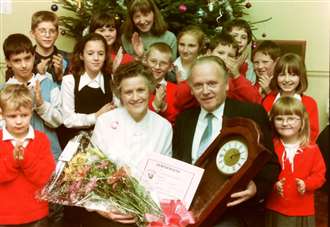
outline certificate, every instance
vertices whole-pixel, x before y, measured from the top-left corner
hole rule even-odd
[[[152,152],[145,155],[145,159],[141,161],[141,165],[139,166],[140,174],[140,180],[142,184],[146,187],[146,189],[156,194],[159,200],[166,199],[180,200],[188,210],[192,201],[204,171],[204,169],[198,167],[160,154]]]

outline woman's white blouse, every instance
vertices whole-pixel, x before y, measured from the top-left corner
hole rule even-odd
[[[125,108],[120,107],[111,111],[101,115],[97,120],[93,134],[92,139],[93,144],[97,146],[101,151],[107,155],[109,159],[122,164],[127,164],[132,168],[136,168],[145,155],[150,152],[156,152],[172,157],[172,125],[165,119],[153,112],[148,110],[144,118],[139,122],[135,122],[134,120],[129,114]]]

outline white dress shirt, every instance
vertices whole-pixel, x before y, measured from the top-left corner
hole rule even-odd
[[[199,115],[193,140],[192,149],[192,163],[196,162],[198,158],[198,151],[202,136],[207,126],[207,120],[206,115],[209,113],[201,107],[201,111]],[[212,134],[211,139],[208,145],[206,146],[208,147],[220,133],[222,128],[223,117],[224,107],[224,103],[217,108],[217,109],[212,112],[214,116],[212,119]]]
[[[92,137],[92,143],[107,155],[109,159],[121,164],[126,164],[131,167],[132,171],[137,168],[140,162],[147,153],[152,152],[160,153],[172,157],[172,126],[168,121],[152,111],[148,110],[142,121],[137,122],[131,117],[125,108],[119,107],[100,116],[97,120]]]
[[[63,118],[64,125],[69,128],[87,128],[94,125],[96,121],[95,113],[88,114],[78,113],[75,112],[75,106],[74,89],[75,83],[73,75],[70,74],[63,77],[61,89],[62,100]],[[105,93],[104,83],[104,79],[102,73],[100,73],[93,79],[90,78],[86,72],[80,78],[79,86],[78,87],[78,91],[79,91],[86,86],[93,88],[100,88]]]

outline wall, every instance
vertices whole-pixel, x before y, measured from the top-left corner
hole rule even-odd
[[[330,49],[329,45],[330,35],[330,1],[326,0],[292,0],[288,1],[276,0],[251,0],[252,7],[246,10],[250,14],[245,18],[253,23],[270,17],[273,19],[265,23],[255,24],[256,30],[253,32],[257,39],[292,40],[307,40],[306,51],[306,55],[305,60],[309,82],[309,86],[306,94],[315,98],[318,104],[319,109],[320,127],[322,128],[326,125],[328,118],[326,111],[328,107],[329,97],[329,53]],[[267,37],[262,37],[264,33]]]

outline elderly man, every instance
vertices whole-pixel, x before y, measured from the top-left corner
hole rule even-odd
[[[247,185],[245,190],[234,193],[230,196],[234,199],[226,205],[229,207],[223,216],[219,218],[220,222],[216,226],[230,227],[253,226],[263,226],[263,202],[268,193],[276,180],[279,169],[273,150],[271,135],[271,130],[267,115],[262,106],[238,101],[226,98],[226,91],[228,88],[227,78],[228,74],[225,64],[220,58],[213,56],[206,56],[198,59],[193,65],[188,80],[192,93],[200,104],[200,108],[190,109],[180,114],[176,119],[173,138],[173,157],[189,163],[194,163],[212,142],[220,132],[222,127],[222,120],[223,116],[228,118],[233,117],[244,117],[254,120],[259,126],[263,134],[263,139],[262,143],[272,152],[272,159],[263,168],[253,180]]]

